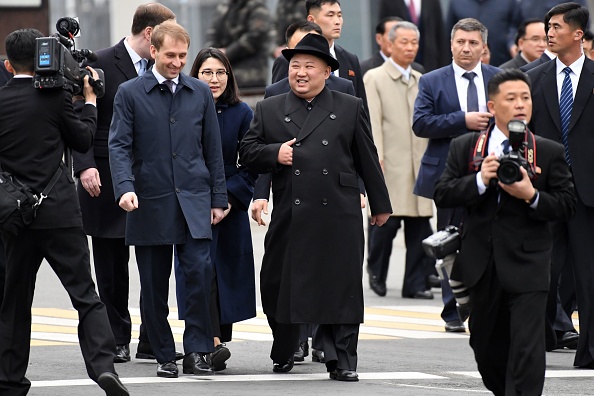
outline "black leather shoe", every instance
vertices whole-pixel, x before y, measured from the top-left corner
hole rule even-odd
[[[294,361],[297,362],[303,362],[305,359],[309,354],[309,346],[307,341],[303,342],[300,342],[297,350],[294,354]]]
[[[445,327],[445,331],[448,332],[466,332],[466,329],[463,322],[460,320],[454,320],[452,321],[446,322]]]
[[[578,368],[589,369],[594,369],[594,361],[591,361],[591,362],[585,365],[578,366],[580,367]]]
[[[565,348],[572,349],[577,349],[577,345],[579,340],[579,333],[571,331],[566,332],[557,332],[557,340],[556,349],[561,349]]]
[[[429,290],[424,290],[426,291],[418,291],[414,293],[411,295],[403,296],[403,298],[422,299],[433,299],[434,297],[433,293]]]
[[[161,364],[159,364],[157,370],[157,375],[158,377],[167,378],[177,378],[178,376],[178,369],[177,365],[175,361],[171,361]]]
[[[273,372],[278,373],[285,373],[291,371],[294,365],[294,361],[293,358],[292,358],[287,361],[283,363],[273,363]]]
[[[139,341],[137,348],[137,352],[135,356],[136,359],[140,359],[155,360],[156,358],[154,354],[151,346],[149,342]],[[175,359],[176,361],[180,360],[184,358],[184,354],[176,350],[175,355]]]
[[[343,381],[354,382],[359,381],[358,375],[355,371],[347,370],[337,369],[331,372],[330,373],[330,379],[341,381]]]
[[[433,274],[429,274],[427,278],[427,283],[430,288],[441,288],[441,282],[438,276]]]
[[[370,275],[369,278],[370,287],[377,295],[382,297],[386,295],[387,293],[386,283],[379,280],[376,276]]]
[[[202,354],[195,352],[187,354],[184,358],[183,363],[183,374],[206,375],[210,375],[214,374],[211,362],[210,361],[209,354]]]
[[[126,344],[122,345],[116,345],[116,353],[114,357],[114,363],[123,363],[127,362],[131,360],[130,353],[129,344]]]
[[[313,349],[312,347],[312,362],[326,363],[325,362],[325,356],[323,351],[321,350]]]
[[[127,389],[121,382],[116,373],[106,372],[99,375],[97,381],[98,385],[104,390],[107,396],[129,396],[129,393]]]
[[[214,371],[221,371],[226,369],[226,361],[230,358],[231,354],[229,350],[223,342],[215,347],[215,349],[210,355],[210,360]]]

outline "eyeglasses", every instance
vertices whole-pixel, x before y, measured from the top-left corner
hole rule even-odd
[[[202,74],[203,78],[209,80],[216,74],[217,79],[220,80],[224,80],[228,78],[229,72],[220,70],[215,72],[214,72],[210,70],[206,70],[198,73]]]
[[[533,37],[525,38],[523,39],[526,40],[530,41],[534,43],[544,42],[546,45],[547,41],[547,37],[531,36]]]

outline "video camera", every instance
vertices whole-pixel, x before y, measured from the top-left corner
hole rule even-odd
[[[521,167],[525,168],[530,178],[533,179],[535,175],[533,170],[526,158],[525,151],[527,144],[527,127],[524,121],[513,119],[508,123],[509,136],[508,138],[512,152],[502,155],[499,159],[500,166],[497,170],[497,178],[504,184],[512,184],[522,179]]]
[[[93,62],[98,57],[91,51],[87,49],[76,50],[74,38],[79,32],[79,25],[76,19],[64,16],[57,21],[56,26],[58,32],[50,37],[36,38],[35,66],[34,87],[40,89],[62,88],[70,92],[74,95],[82,95],[84,86],[84,77],[88,75],[90,84],[98,98],[102,97],[105,93],[104,80],[104,72],[100,69],[96,69],[100,79],[93,79],[89,71],[80,67],[80,63],[87,59]]]

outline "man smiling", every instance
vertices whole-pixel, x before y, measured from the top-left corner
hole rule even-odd
[[[219,128],[212,94],[206,84],[181,73],[186,61],[190,39],[184,28],[168,20],[155,28],[151,38],[151,54],[156,64],[141,77],[122,84],[115,98],[113,119],[109,136],[110,161],[115,195],[120,207],[127,212],[126,243],[135,247],[149,340],[159,365],[157,375],[161,377],[178,377],[178,371],[175,361],[175,342],[167,319],[168,311],[167,296],[172,263],[172,251],[175,244],[179,262],[186,276],[186,303],[184,340],[184,367],[192,366],[194,374],[213,374],[209,354],[213,349],[213,338],[209,313],[209,299],[212,270],[210,254],[211,224],[217,224],[223,217],[223,209],[228,207]]]

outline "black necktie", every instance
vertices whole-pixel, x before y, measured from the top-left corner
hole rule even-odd
[[[508,153],[510,148],[510,144],[508,139],[507,139],[502,142],[503,150],[503,154],[507,154]]]
[[[476,77],[476,73],[472,72],[467,72],[463,74],[463,77],[469,80],[468,90],[467,91],[467,112],[479,112],[479,107],[478,94],[476,86],[474,82],[474,78]]]

